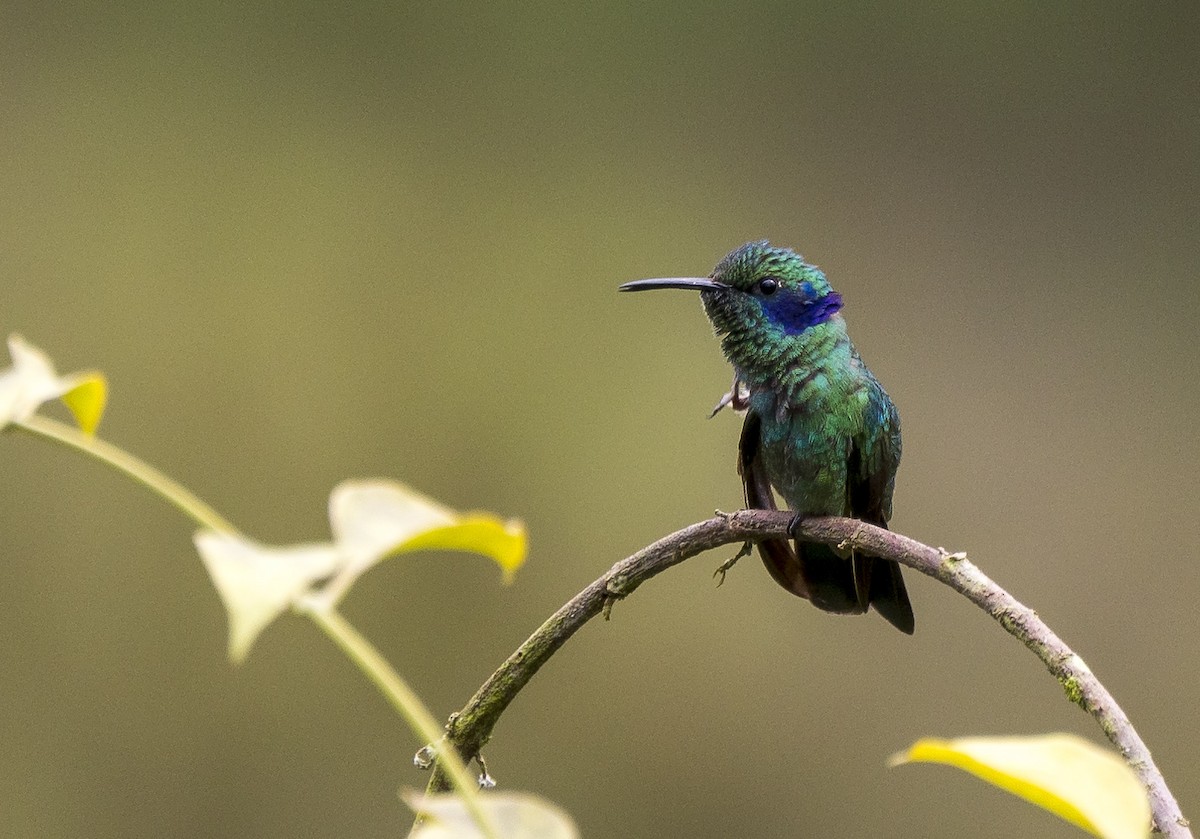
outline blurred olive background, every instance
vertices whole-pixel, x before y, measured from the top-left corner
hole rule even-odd
[[[618,296],[618,283],[643,276],[707,273],[724,252],[753,237],[793,245],[822,266],[845,297],[852,336],[901,409],[906,437],[893,528],[970,556],[1074,644],[1135,720],[1187,813],[1200,816],[1197,409],[1200,230],[1200,15],[1195,4],[936,4],[905,7],[795,4],[200,4],[7,4],[0,14],[0,330],[21,332],[67,370],[98,366],[111,377],[111,406],[100,433],[174,475],[258,539],[283,543],[327,538],[326,494],[344,476],[395,476],[455,506],[522,516],[531,531],[531,559],[512,588],[484,560],[439,554],[395,560],[366,576],[345,607],[441,717],[453,711],[552,610],[619,559],[663,534],[741,502],[733,459],[740,422],[730,414],[704,419],[730,378],[697,300],[684,294]],[[909,573],[919,631],[907,639],[877,618],[827,617],[775,587],[756,560],[746,560],[718,590],[710,574],[729,552],[713,552],[653,581],[566,645],[509,709],[485,755],[502,787],[537,791],[570,810],[587,836],[1077,836],[1072,828],[945,768],[884,769],[885,757],[922,734],[1099,732],[1030,654],[959,596]],[[4,836],[402,836],[410,820],[395,791],[426,781],[410,764],[417,743],[376,692],[309,624],[289,617],[270,629],[242,669],[226,664],[224,613],[190,544],[191,523],[129,480],[61,449],[11,433],[0,438],[4,477],[0,830]]]

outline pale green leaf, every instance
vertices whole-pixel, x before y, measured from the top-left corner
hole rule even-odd
[[[282,548],[261,545],[240,535],[201,531],[194,535],[194,542],[227,611],[229,630],[228,654],[234,664],[243,661],[253,643],[266,626],[310,591],[317,582],[334,574],[340,563],[340,554],[332,544],[304,545]]]
[[[347,563],[326,592],[325,599],[335,603],[360,575],[386,557],[399,553],[420,550],[447,550],[479,553],[499,563],[507,582],[524,561],[527,548],[525,529],[519,521],[506,521],[488,514],[476,513],[461,514],[398,482],[384,479],[346,481],[335,487],[330,498],[330,520],[335,542],[346,555]]]
[[[75,416],[82,430],[92,434],[98,424],[104,408],[106,388],[103,376],[98,373],[80,373],[60,377],[46,354],[15,334],[9,336],[7,343],[13,363],[11,367],[0,372],[0,427],[15,421],[24,421],[33,415],[42,404],[56,398],[62,397]]]
[[[994,785],[1043,808],[1103,839],[1146,839],[1150,830],[1150,808],[1145,788],[1125,761],[1118,755],[1077,736],[1065,733],[1029,737],[981,737],[946,740],[927,738],[918,741],[906,751],[893,756],[889,762],[892,766],[913,762],[935,762],[958,767]]]
[[[507,522],[483,513],[460,514],[399,483],[385,480],[344,481],[331,492],[330,513],[334,543],[287,547],[265,546],[239,535],[202,531],[195,536],[195,543],[226,608],[229,621],[229,656],[235,663],[243,660],[260,632],[279,615],[302,601],[307,609],[332,609],[360,575],[389,554],[420,549],[470,551],[487,555],[499,563],[507,578],[524,560],[526,546],[524,530],[520,522]]]
[[[398,482],[385,479],[345,480],[334,488],[330,496],[329,511],[331,530],[335,541],[358,562],[372,564],[404,542],[428,530],[453,524],[458,516],[453,510]]]
[[[569,816],[559,808],[542,798],[526,793],[491,793],[482,796],[481,804],[496,826],[499,834],[497,839],[578,839],[578,831]],[[410,834],[409,839],[483,839],[484,835],[477,826],[460,798],[452,793],[427,796],[412,792],[405,792],[401,795],[414,812],[426,814],[430,819]]]

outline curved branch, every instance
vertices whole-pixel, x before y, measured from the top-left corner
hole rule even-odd
[[[814,517],[800,520],[791,533],[804,540],[852,548],[908,566],[949,586],[983,609],[1030,649],[1061,683],[1068,697],[1096,719],[1107,738],[1117,747],[1147,788],[1156,831],[1170,837],[1192,837],[1188,825],[1148,749],[1119,705],[1085,663],[1031,610],[1002,589],[960,553],[950,554],[895,533],[850,518]],[[633,591],[655,575],[699,553],[725,545],[787,535],[794,515],[787,511],[745,510],[696,523],[661,539],[616,564],[555,612],[488,678],[462,710],[450,717],[445,740],[457,748],[465,762],[477,756],[504,710],[539,669],[581,626]],[[437,767],[429,783],[429,792],[448,791],[448,782]]]

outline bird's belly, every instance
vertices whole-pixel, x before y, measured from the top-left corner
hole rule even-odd
[[[790,508],[800,513],[811,515],[845,515],[847,511],[847,495],[846,488],[848,441],[803,435],[781,435],[775,438],[765,433],[762,452],[764,466],[769,480]]]

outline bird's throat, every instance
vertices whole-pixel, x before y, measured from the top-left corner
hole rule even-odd
[[[746,382],[752,391],[770,390],[786,396],[804,380],[818,373],[830,374],[849,367],[852,349],[845,327],[845,320],[835,313],[828,320],[810,327],[795,336],[778,331],[765,340],[763,332],[729,332],[722,337],[722,350],[742,380]]]

